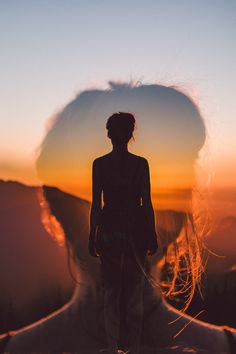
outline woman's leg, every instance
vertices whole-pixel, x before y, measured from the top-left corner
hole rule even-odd
[[[118,346],[119,333],[120,321],[120,299],[122,283],[122,273],[124,257],[124,234],[117,232],[104,232],[100,241],[99,246],[100,252],[101,268],[102,280],[104,288],[104,323],[106,335],[107,347],[114,348]]]
[[[122,332],[126,334],[126,344],[128,350],[130,348],[131,354],[139,354],[141,332],[142,334],[143,310],[143,296],[145,280],[145,276],[141,268],[146,272],[147,259],[146,250],[133,249],[127,241],[126,251],[124,257],[124,264],[123,262],[124,270],[123,287],[122,291],[124,292],[123,297],[124,301],[123,305],[126,311],[125,318],[124,328]],[[135,256],[134,252],[136,253],[136,258]]]

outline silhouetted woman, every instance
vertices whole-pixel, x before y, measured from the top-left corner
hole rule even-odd
[[[106,332],[108,349],[112,354],[118,347],[119,335],[123,332],[126,338],[125,349],[130,349],[132,353],[138,353],[139,342],[142,324],[144,273],[147,265],[146,260],[147,254],[151,255],[155,253],[158,248],[154,214],[150,193],[150,179],[147,159],[130,153],[127,146],[132,137],[135,126],[135,119],[132,114],[120,112],[112,115],[108,120],[106,125],[113,147],[111,152],[94,160],[93,165],[93,173],[92,204],[90,216],[90,228],[89,251],[91,255],[96,257],[100,254],[102,275],[104,287],[104,320]],[[104,205],[102,206],[102,191]]]

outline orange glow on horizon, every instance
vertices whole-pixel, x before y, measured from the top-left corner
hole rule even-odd
[[[177,188],[157,188],[153,189],[151,195],[153,206],[156,209],[166,210],[187,211],[190,209],[192,190],[191,188],[184,188],[181,187]],[[69,184],[65,184],[57,187],[63,191],[76,196],[82,199],[84,199],[90,202],[92,201],[91,189],[91,185],[87,184],[82,186]]]

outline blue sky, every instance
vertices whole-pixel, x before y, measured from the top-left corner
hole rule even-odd
[[[212,0],[120,1],[30,0],[0,1],[0,46],[1,50],[0,71],[0,90],[1,94],[0,115],[1,128],[0,151],[0,158],[5,168],[14,166],[33,166],[34,151],[44,135],[47,119],[61,108],[81,90],[90,87],[105,87],[108,80],[155,82],[169,85],[173,84],[190,93],[197,101],[204,115],[209,132],[211,153],[214,159],[232,159],[236,148],[235,137],[236,125],[235,121],[236,63],[236,2],[227,0]]]

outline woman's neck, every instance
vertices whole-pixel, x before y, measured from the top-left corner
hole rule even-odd
[[[71,299],[71,304],[81,306],[87,304],[87,303],[93,306],[99,305],[99,299],[103,299],[103,291],[104,289],[101,283],[101,281],[80,273],[78,282],[75,287],[74,292]],[[143,301],[144,307],[148,312],[150,307],[154,306],[154,307],[164,301],[161,289],[158,283],[158,280],[149,280],[145,278],[143,293]]]
[[[168,306],[157,286],[155,287],[151,286],[151,284],[146,281],[144,289],[143,308],[143,315],[144,327],[143,334],[147,341],[151,340],[153,342],[153,346],[161,345],[165,345],[171,341],[175,333],[174,326],[169,326],[169,322],[174,318],[170,318],[168,313],[169,311]],[[102,328],[104,323],[94,321],[94,318],[101,319],[103,318],[103,304],[104,290],[100,283],[94,284],[90,282],[86,283],[82,281],[81,284],[76,286],[70,302],[70,310],[74,315],[79,323],[87,323],[92,333],[98,326]],[[158,332],[160,335],[156,336]],[[152,339],[149,339],[150,335]]]
[[[128,152],[128,148],[127,144],[123,144],[125,145],[113,145],[112,153],[121,153]]]

